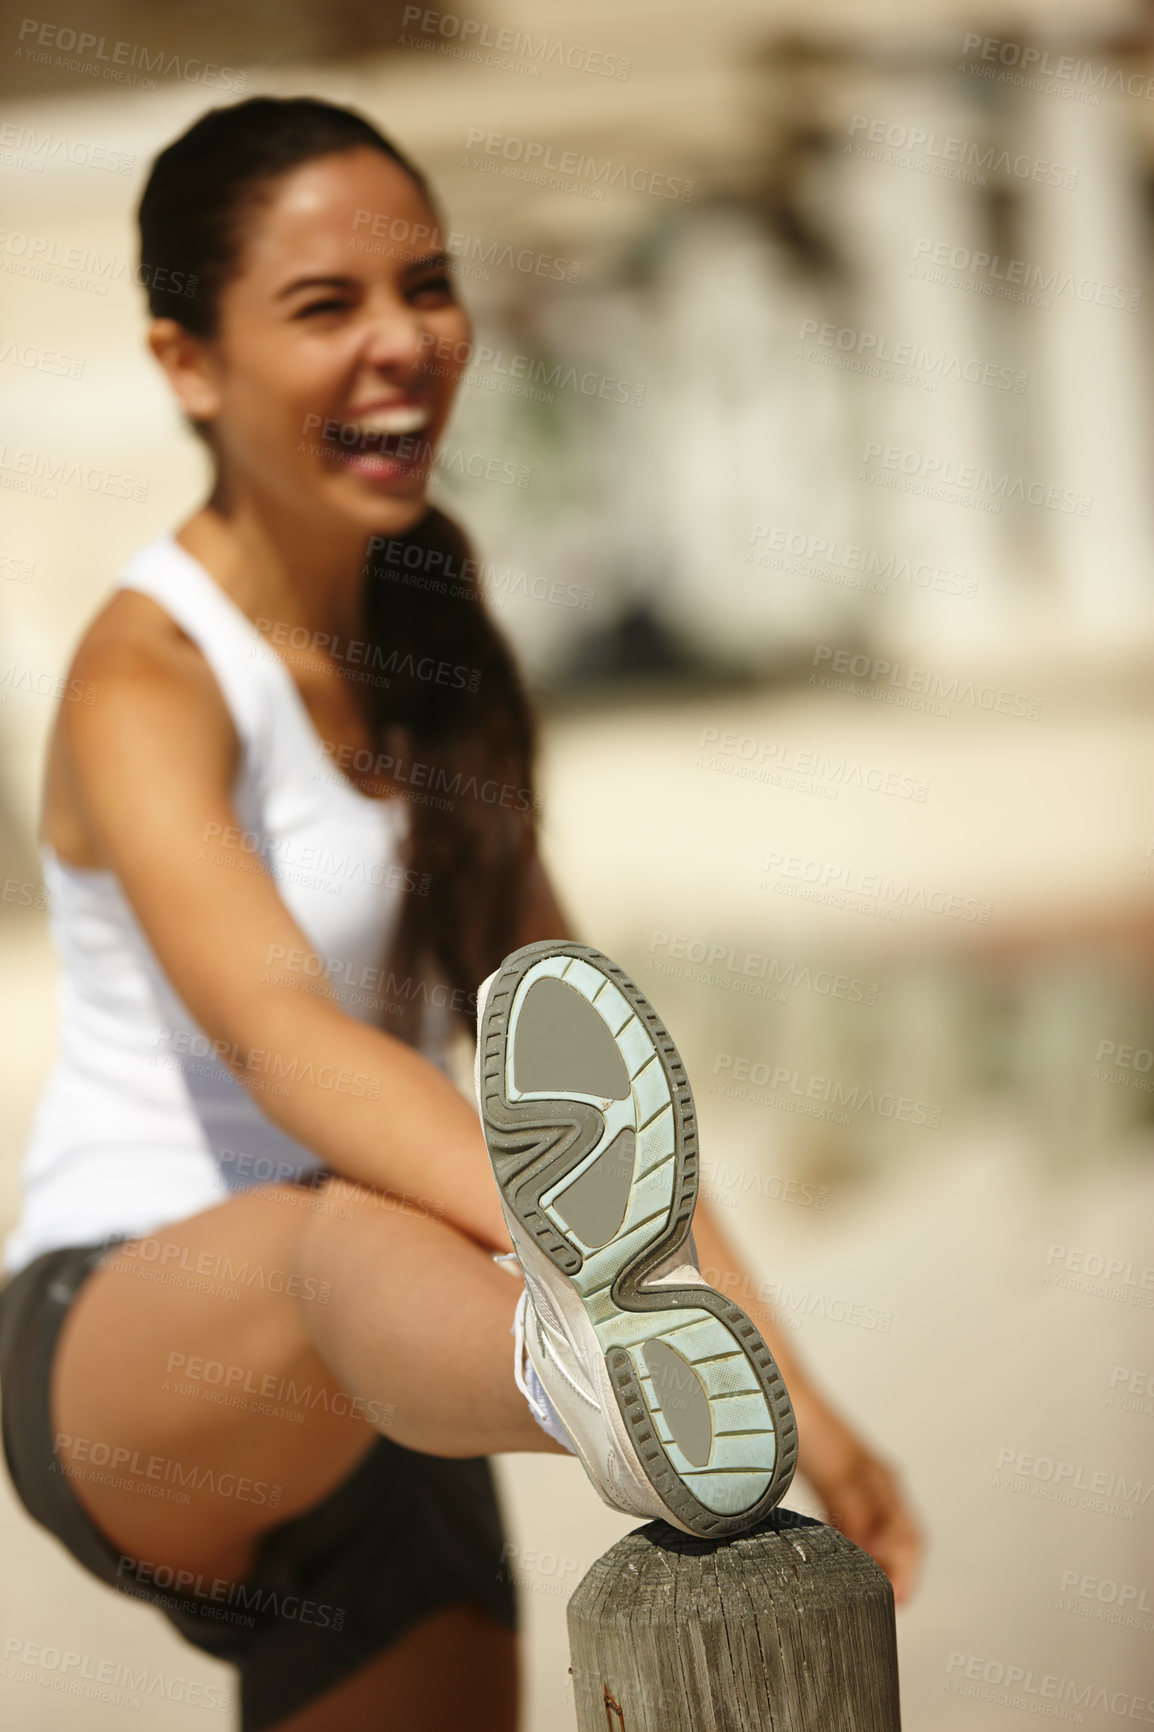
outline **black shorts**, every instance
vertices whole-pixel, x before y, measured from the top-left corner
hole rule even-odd
[[[115,1590],[158,1606],[189,1643],[238,1668],[242,1732],[263,1732],[336,1684],[398,1638],[408,1625],[444,1607],[476,1601],[507,1627],[517,1629],[516,1593],[504,1557],[502,1524],[489,1458],[439,1458],[410,1450],[382,1436],[343,1482],[320,1504],[264,1533],[251,1577],[243,1584],[204,1579],[176,1588],[171,1571],[124,1557],[79,1503],[54,1453],[49,1402],[51,1360],[64,1317],[83,1282],[117,1240],[45,1252],[0,1287],[0,1385],[4,1455],[17,1493],[28,1514],[55,1536],[85,1569]]]

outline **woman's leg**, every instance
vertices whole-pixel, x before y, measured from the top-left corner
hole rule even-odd
[[[278,1723],[273,1732],[344,1732],[350,1727],[371,1732],[510,1732],[517,1723],[519,1693],[516,1636],[476,1604],[450,1606],[411,1626],[392,1645],[292,1717]]]
[[[411,1210],[398,1222],[393,1199],[341,1180],[330,1186],[322,1206],[308,1218],[296,1246],[297,1263],[308,1279],[331,1292],[326,1304],[304,1303],[303,1313],[312,1344],[344,1388],[362,1401],[378,1421],[382,1404],[392,1410],[378,1426],[407,1447],[440,1456],[466,1457],[512,1450],[563,1450],[538,1427],[513,1379],[512,1315],[523,1284],[493,1263],[491,1254],[450,1226]]]
[[[342,1181],[335,1191],[279,1185],[257,1187],[213,1208],[115,1249],[82,1286],[66,1321],[54,1360],[51,1399],[57,1457],[88,1514],[127,1558],[240,1580],[248,1576],[261,1533],[323,1500],[363,1458],[379,1433],[426,1453],[460,1456],[527,1450],[562,1451],[536,1423],[514,1381],[511,1319],[521,1286],[470,1238],[382,1193]]]

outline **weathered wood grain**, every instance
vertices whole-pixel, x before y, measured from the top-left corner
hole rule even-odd
[[[759,1527],[723,1542],[697,1539],[656,1520],[627,1534],[591,1567],[570,1598],[568,1621],[579,1732],[901,1732],[892,1589],[881,1567],[837,1530],[779,1507]]]

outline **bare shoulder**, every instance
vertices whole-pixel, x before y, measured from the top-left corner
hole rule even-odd
[[[75,742],[95,728],[99,732],[132,713],[186,725],[193,718],[206,732],[205,744],[217,745],[235,736],[231,718],[211,668],[201,650],[156,600],[141,591],[118,590],[92,620],[77,646],[69,672],[69,688],[61,711],[68,739]]]
[[[148,782],[169,773],[206,781],[224,789],[230,784],[240,748],[230,713],[210,667],[200,649],[150,595],[123,588],[112,595],[88,625],[76,647],[63,686],[49,749],[44,795],[43,835],[63,857],[85,867],[105,864],[106,852],[91,822],[92,809],[110,780],[135,783],[137,794],[148,794]]]
[[[88,625],[74,652],[70,675],[76,679],[121,684],[139,682],[145,686],[157,681],[175,680],[183,695],[192,695],[199,691],[204,698],[215,698],[223,709],[219,692],[203,653],[159,603],[142,591],[119,589],[112,595]]]

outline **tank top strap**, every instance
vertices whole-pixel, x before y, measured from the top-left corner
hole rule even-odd
[[[143,591],[156,600],[201,650],[214,675],[243,745],[252,753],[263,747],[269,701],[268,665],[273,654],[254,625],[197,560],[168,531],[143,547],[118,574],[117,586]]]

